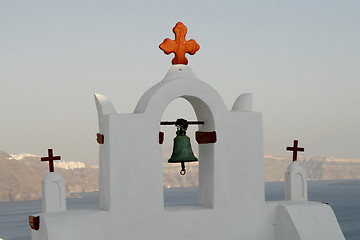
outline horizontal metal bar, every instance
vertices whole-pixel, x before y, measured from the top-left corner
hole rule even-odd
[[[190,125],[203,125],[204,123],[204,121],[187,121],[187,124]],[[177,123],[174,121],[164,121],[160,122],[160,125],[174,125]]]

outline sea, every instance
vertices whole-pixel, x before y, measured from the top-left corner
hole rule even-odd
[[[329,204],[334,211],[344,235],[347,240],[360,240],[360,180],[330,180],[328,181],[308,181],[308,197],[310,201],[325,202]],[[41,211],[41,200],[34,201],[12,202],[0,202],[0,240],[31,240],[30,228],[28,222],[28,216],[35,215]],[[189,188],[174,188],[164,189],[164,196],[165,206],[188,205],[198,205],[197,197],[198,187],[191,187]],[[98,192],[92,193],[82,193],[82,198],[74,199],[67,199],[67,206],[68,210],[77,209],[98,209]],[[285,195],[284,190],[284,182],[265,182],[265,191],[266,201],[273,201],[284,200]]]

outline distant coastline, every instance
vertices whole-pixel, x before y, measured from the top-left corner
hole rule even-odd
[[[30,153],[22,154],[9,154],[0,151],[0,202],[25,201],[41,199],[41,182],[43,178],[48,172],[48,165],[40,162],[40,157]],[[332,183],[338,185],[360,185],[360,159],[352,159],[300,156],[299,163],[303,166],[307,173],[308,180],[343,180],[345,181]],[[55,163],[55,171],[60,173],[65,178],[66,186],[67,198],[81,198],[83,193],[98,191],[98,183],[99,167],[95,165],[90,165],[80,162],[68,162],[60,161]],[[164,155],[163,166],[163,170],[164,188],[189,187],[198,186],[198,163],[187,163],[187,173],[184,177],[179,174],[180,169],[178,164],[168,164]],[[266,182],[275,182],[284,181],[284,173],[291,162],[289,157],[277,155],[264,155],[264,165],[265,169],[264,178]]]

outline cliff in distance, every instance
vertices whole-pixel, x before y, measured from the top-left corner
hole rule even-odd
[[[298,156],[298,161],[301,166],[306,170],[308,180],[323,180],[346,179],[360,179],[360,159],[334,158],[336,157],[320,157]],[[265,181],[284,181],[285,179],[284,173],[291,162],[291,156],[288,157],[272,155],[264,155],[265,167]]]
[[[40,157],[32,154],[9,154],[0,151],[0,201],[20,201],[41,199],[41,182],[43,178],[48,172],[48,163],[40,163]],[[317,157],[305,157],[299,156],[299,163],[306,169],[308,176],[308,180],[354,179],[360,179],[360,159],[348,159]],[[72,162],[54,161],[55,171],[60,173],[65,178],[67,197],[71,198],[80,197],[78,193],[98,191],[98,166],[89,165],[79,162]],[[170,164],[164,159],[163,167],[164,187],[168,188],[173,187],[188,187],[198,185],[198,163],[186,163],[187,174],[182,177],[179,173],[181,169],[180,164]],[[284,173],[291,162],[291,156],[286,157],[273,155],[264,155],[265,171],[265,181],[284,181]]]
[[[32,154],[23,154],[11,155],[0,151],[0,201],[22,201],[40,199],[41,197],[42,179],[49,171],[47,163],[40,163],[40,157]],[[55,171],[60,173],[65,180],[67,197],[72,198],[80,196],[76,193],[83,192],[98,191],[98,166],[91,166],[78,162],[55,162],[54,160]]]

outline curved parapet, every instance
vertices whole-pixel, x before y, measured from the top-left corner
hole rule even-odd
[[[234,103],[232,109],[232,111],[246,112],[250,112],[252,111],[252,107],[253,95],[252,93],[244,93],[239,96]]]
[[[97,110],[99,115],[115,114],[116,112],[115,107],[114,109],[113,105],[110,100],[106,99],[108,98],[100,94],[94,94],[96,103]]]
[[[97,110],[98,114],[99,123],[100,125],[100,118],[105,115],[112,114],[116,114],[116,111],[113,105],[110,100],[109,100],[104,96],[100,94],[94,94],[96,105]]]
[[[321,239],[334,240],[345,240],[335,215],[333,211],[329,205],[315,202],[288,202],[278,202],[279,204],[276,209],[275,236],[275,240],[290,240],[288,239],[297,240]]]
[[[99,206],[101,209],[108,210],[109,208],[109,175],[110,168],[109,167],[109,162],[110,160],[108,147],[109,145],[109,123],[107,120],[106,116],[111,115],[115,115],[116,111],[112,103],[104,96],[100,94],[94,94],[98,115],[99,130],[98,137],[98,143],[100,143],[99,156],[99,173],[100,177],[99,182],[99,190],[100,194],[99,199]],[[99,142],[99,136],[101,140]]]

